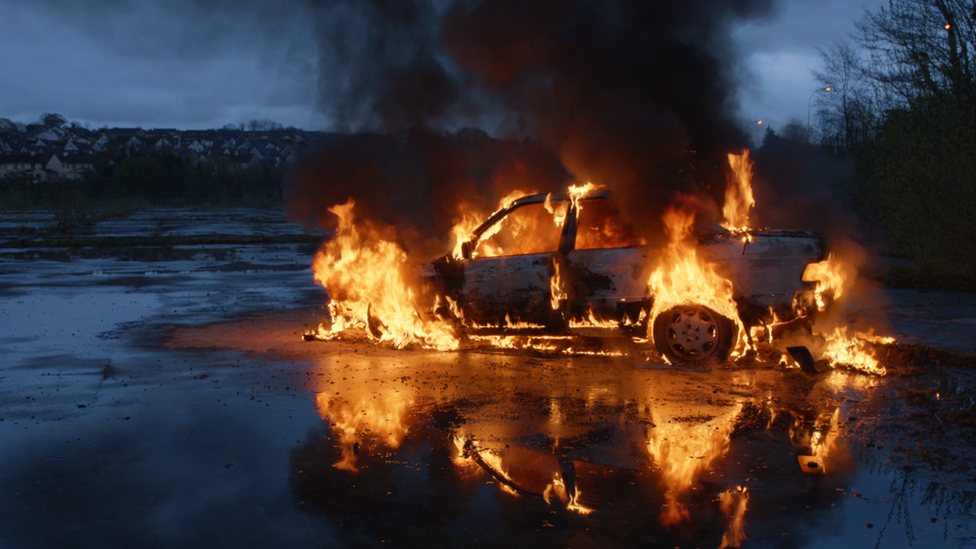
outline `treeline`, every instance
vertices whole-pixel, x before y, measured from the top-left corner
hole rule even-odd
[[[157,206],[193,206],[200,205],[223,206],[275,207],[282,206],[281,186],[285,176],[286,167],[276,167],[260,163],[242,164],[226,157],[218,157],[213,161],[199,161],[172,155],[152,155],[154,156],[106,157],[96,158],[94,170],[86,173],[80,181],[61,180],[36,183],[28,176],[5,178],[0,186],[0,209],[58,209],[74,205],[93,207],[102,206],[113,208]]]
[[[864,13],[851,43],[843,42],[822,49],[824,70],[815,74],[824,87],[813,96],[818,106],[816,131],[822,146],[853,160],[856,168],[852,189],[854,206],[867,218],[885,229],[887,251],[914,259],[919,269],[932,275],[976,280],[976,77],[976,0],[892,0],[886,7]]]

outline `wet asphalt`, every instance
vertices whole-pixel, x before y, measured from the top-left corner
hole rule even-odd
[[[313,284],[308,265],[314,248],[302,229],[280,221],[280,213],[243,210],[142,212],[99,229],[106,238],[143,238],[104,248],[32,246],[22,238],[0,249],[0,547],[457,547],[719,547],[731,524],[721,494],[746,494],[743,547],[968,547],[976,540],[976,472],[972,457],[974,369],[927,348],[976,355],[976,295],[963,293],[876,289],[849,304],[852,317],[881,315],[903,346],[887,350],[889,374],[885,379],[839,368],[813,377],[771,362],[732,363],[707,373],[667,368],[644,354],[615,357],[501,351],[480,347],[452,353],[384,349],[365,341],[304,342],[301,335],[323,319],[324,292]],[[0,232],[37,238],[48,217],[0,216]],[[819,450],[818,471],[805,472],[799,464]]]

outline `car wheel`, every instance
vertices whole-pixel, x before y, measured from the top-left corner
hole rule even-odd
[[[731,320],[702,305],[682,305],[670,309],[658,315],[653,324],[653,335],[656,349],[673,363],[694,364],[713,364],[726,360],[731,352],[735,327]]]

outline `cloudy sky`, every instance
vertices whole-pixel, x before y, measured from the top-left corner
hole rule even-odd
[[[0,116],[27,123],[36,120],[42,112],[56,112],[94,127],[109,125],[153,127],[208,128],[263,118],[308,129],[333,129],[336,125],[329,111],[329,94],[322,83],[329,80],[319,56],[322,49],[316,34],[342,32],[342,25],[327,28],[310,16],[306,3],[215,0],[102,0],[79,5],[57,0],[5,0],[0,6]],[[736,25],[733,35],[741,77],[738,92],[742,125],[761,119],[772,128],[782,127],[791,117],[806,122],[808,100],[816,85],[810,71],[820,66],[816,48],[845,38],[865,8],[874,9],[885,0],[783,0],[761,17]]]

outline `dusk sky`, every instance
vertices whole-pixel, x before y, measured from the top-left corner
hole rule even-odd
[[[35,121],[42,112],[55,112],[93,127],[112,126],[173,127],[183,129],[210,128],[257,119],[271,119],[282,124],[311,129],[337,129],[328,111],[328,94],[322,90],[321,47],[315,40],[316,26],[302,2],[277,3],[188,0],[173,1],[103,0],[81,6],[57,0],[6,0],[0,8],[0,116],[24,123]],[[739,116],[744,126],[760,119],[775,130],[793,117],[806,122],[809,96],[817,86],[810,72],[820,64],[816,48],[841,40],[854,30],[854,22],[866,8],[875,9],[884,0],[787,0],[774,4],[768,15],[737,25],[733,33],[739,64]]]

